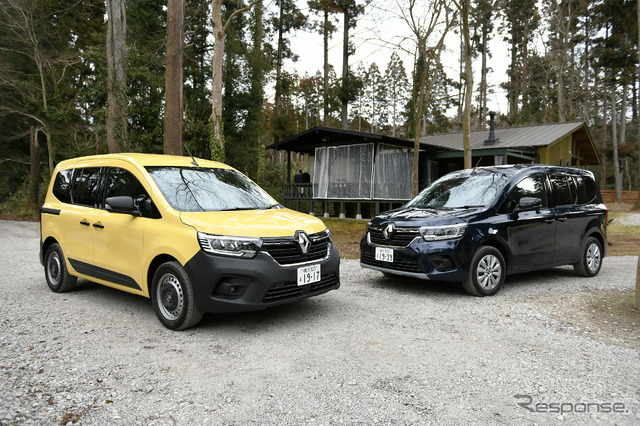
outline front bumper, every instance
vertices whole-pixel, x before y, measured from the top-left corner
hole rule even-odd
[[[301,286],[297,286],[297,274],[298,266],[281,266],[268,254],[260,252],[252,259],[235,258],[213,255],[200,251],[184,266],[192,282],[198,311],[212,313],[237,312],[262,310],[268,307],[289,303],[325,293],[340,287],[339,272],[339,255],[334,245],[330,244],[327,258],[311,264],[321,264],[321,281]]]
[[[448,281],[463,281],[466,277],[470,260],[460,248],[461,239],[426,242],[421,238],[416,238],[407,247],[387,247],[393,249],[394,253],[393,262],[385,262],[375,259],[375,253],[376,245],[371,243],[365,235],[360,244],[360,263],[362,267],[392,274],[427,280]]]

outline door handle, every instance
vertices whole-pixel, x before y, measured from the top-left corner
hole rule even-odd
[[[558,218],[557,220],[560,222],[564,222],[568,219],[566,218],[562,217],[564,218]]]
[[[554,220],[552,219],[547,219],[546,218],[545,223],[550,224],[554,223]]]
[[[97,228],[102,229],[104,228],[104,224],[103,226],[102,224],[98,222],[99,223],[95,223],[94,222],[93,227]]]
[[[82,220],[81,222],[80,220],[80,224],[84,226],[88,226],[91,224],[87,221],[85,220]]]

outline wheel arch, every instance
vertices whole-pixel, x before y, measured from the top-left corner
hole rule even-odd
[[[473,252],[472,257],[482,246],[490,246],[498,250],[501,254],[504,260],[506,268],[504,269],[508,270],[509,266],[511,263],[510,252],[507,246],[502,242],[496,239],[487,239],[479,243]]]
[[[54,244],[59,243],[54,237],[50,236],[49,236],[42,242],[41,247],[40,259],[42,264],[44,265],[45,257],[48,250],[50,246]],[[65,255],[65,259],[66,261],[66,257]]]
[[[604,237],[598,229],[592,229],[586,233],[584,237],[583,242],[587,240],[589,237],[593,237],[598,240],[601,246],[603,254],[603,257],[605,257],[608,251],[608,248]]]
[[[168,254],[160,254],[155,257],[150,263],[147,273],[146,286],[146,293],[148,297],[151,297],[151,291],[153,279],[154,275],[156,271],[163,263],[174,261],[179,262],[176,258]]]

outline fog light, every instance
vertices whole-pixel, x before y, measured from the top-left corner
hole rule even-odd
[[[237,298],[241,297],[244,292],[249,285],[249,283],[237,283],[237,279],[232,281],[230,280],[223,280],[218,283],[213,292],[213,297]]]
[[[451,257],[449,255],[441,254],[433,255],[428,258],[430,262],[436,270],[443,272],[446,271],[450,271],[456,269],[455,264]]]

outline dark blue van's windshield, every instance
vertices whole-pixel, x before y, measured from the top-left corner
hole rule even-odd
[[[236,170],[220,168],[203,168],[163,166],[161,167],[147,167],[147,170],[171,207],[178,211],[185,212],[202,212],[240,210],[263,209],[272,208],[279,205],[263,190]]]
[[[437,180],[407,204],[408,207],[421,208],[454,208],[486,207],[491,203],[510,177],[500,172],[476,170],[472,172],[451,173]]]

